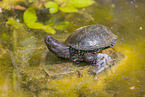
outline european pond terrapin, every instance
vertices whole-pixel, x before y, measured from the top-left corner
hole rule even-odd
[[[106,54],[103,54],[99,52],[105,49],[109,48],[115,45],[116,41],[119,38],[111,32],[108,27],[101,25],[95,24],[97,25],[91,25],[82,27],[73,32],[73,34],[72,34],[66,39],[65,44],[63,44],[60,42],[56,40],[50,36],[48,36],[45,38],[45,42],[49,50],[57,56],[57,57],[69,59],[75,63],[79,63],[80,61],[84,61],[90,64],[95,65],[99,68],[103,63],[103,65],[105,64],[112,59],[111,58],[111,57]]]

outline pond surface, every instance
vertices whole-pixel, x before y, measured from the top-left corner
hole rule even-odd
[[[62,42],[74,31],[78,28],[82,26],[90,25],[95,24],[99,24],[104,25],[110,28],[114,34],[118,35],[118,39],[115,46],[113,47],[117,52],[121,52],[124,55],[120,61],[110,68],[103,72],[97,75],[92,75],[88,74],[88,66],[75,66],[70,62],[66,60],[62,60],[54,56],[47,48],[44,42],[44,37],[50,35],[50,34],[43,32],[45,31],[28,29],[25,25],[20,23],[18,27],[15,28],[11,26],[6,24],[6,19],[7,15],[1,14],[0,25],[0,37],[1,35],[0,44],[0,96],[3,97],[38,97],[49,97],[53,96],[58,97],[97,97],[145,97],[145,58],[145,1],[143,0],[136,1],[136,0],[116,0],[110,1],[101,0],[99,1],[95,1],[95,4],[84,9],[78,13],[71,14],[67,15],[66,19],[72,23],[71,27],[66,31],[59,31],[52,36]],[[83,70],[81,72],[78,70]],[[85,63],[81,63],[82,65]]]

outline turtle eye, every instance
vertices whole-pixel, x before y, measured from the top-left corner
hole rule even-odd
[[[113,47],[114,45],[115,44],[111,44],[110,47]]]
[[[46,36],[45,39],[46,42],[50,42],[50,39],[49,41],[50,37],[48,36]]]

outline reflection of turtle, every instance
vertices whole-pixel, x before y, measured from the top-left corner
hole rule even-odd
[[[98,67],[105,62],[107,62],[112,58],[105,54],[97,53],[104,49],[111,47],[116,43],[117,37],[117,36],[112,33],[108,28],[102,25],[91,25],[89,26],[82,27],[77,30],[71,35],[68,38],[65,42],[66,45],[65,45],[54,39],[50,36],[48,36],[45,38],[45,42],[49,50],[57,56],[62,58],[66,58],[71,60],[72,61],[76,62],[85,61],[94,65],[98,65],[96,66]]]

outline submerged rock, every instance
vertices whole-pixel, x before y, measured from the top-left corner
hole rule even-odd
[[[87,70],[89,74],[97,75],[99,73],[104,71],[108,68],[110,67],[112,68],[113,66],[117,66],[117,65],[120,61],[124,59],[125,55],[122,53],[116,51],[112,49],[105,49],[107,50],[103,50],[102,53],[98,53],[97,56],[98,58],[97,59],[98,63],[95,65],[91,65],[85,62],[81,62],[81,63],[75,65],[72,63],[66,60],[62,60],[61,58],[61,60],[57,58],[53,55],[51,55],[51,53],[47,54],[50,56],[47,56],[45,66],[44,64],[44,69],[48,74],[48,75],[53,77],[55,78],[59,78],[65,75],[69,75],[73,73],[78,73],[79,71],[80,75],[84,70]],[[53,56],[54,57],[49,57],[52,56]]]

